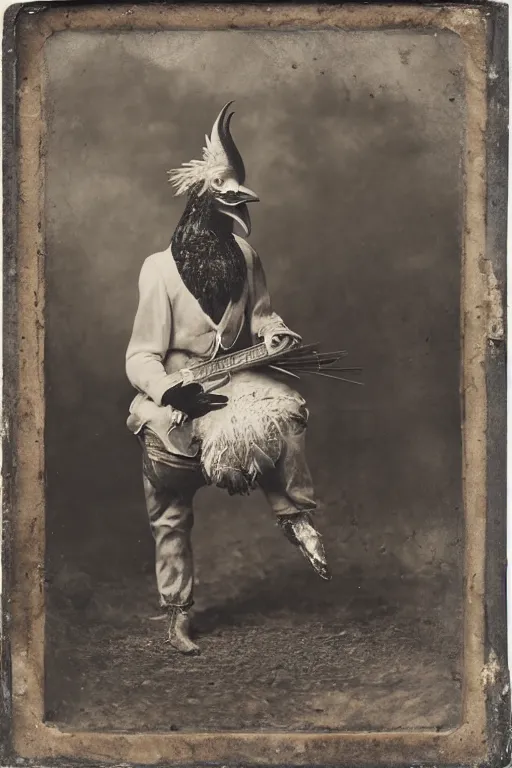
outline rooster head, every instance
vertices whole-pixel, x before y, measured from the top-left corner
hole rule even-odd
[[[243,185],[245,178],[245,167],[241,156],[230,133],[230,123],[234,113],[228,111],[233,102],[228,102],[222,109],[214,123],[210,135],[205,136],[205,143],[202,160],[193,160],[185,163],[179,168],[169,172],[170,180],[176,189],[176,195],[187,194],[195,190],[198,196],[209,195],[219,212],[231,218],[240,225],[245,235],[250,235],[251,226],[247,203],[259,201],[258,196],[251,190]]]

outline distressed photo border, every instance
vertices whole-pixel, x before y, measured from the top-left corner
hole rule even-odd
[[[4,83],[4,225],[3,542],[1,755],[4,765],[21,758],[39,765],[117,764],[374,766],[423,765],[499,766],[508,764],[509,690],[506,651],[505,585],[506,581],[506,339],[505,316],[508,86],[507,79],[507,6],[497,4],[403,5],[187,4],[77,5],[57,2],[11,6],[5,15],[3,49]],[[44,218],[45,148],[43,48],[48,37],[61,30],[88,31],[255,29],[273,30],[336,29],[351,30],[448,30],[460,36],[464,52],[465,115],[463,239],[461,281],[461,380],[465,549],[464,574],[463,713],[461,725],[450,731],[344,732],[325,733],[215,732],[95,732],[63,730],[44,722],[45,539],[44,370],[45,324],[45,223]]]

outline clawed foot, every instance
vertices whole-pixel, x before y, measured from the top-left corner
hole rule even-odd
[[[198,656],[201,652],[199,647],[190,639],[190,620],[188,614],[182,608],[174,607],[169,609],[169,624],[167,641],[173,649],[183,654]]]
[[[306,513],[298,513],[297,515],[282,517],[278,519],[278,523],[291,543],[297,546],[319,576],[325,580],[331,580],[331,575],[327,563],[324,548],[321,540],[321,536],[312,523],[310,515]]]

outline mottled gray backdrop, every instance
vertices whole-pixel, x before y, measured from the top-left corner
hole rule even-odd
[[[335,572],[402,578],[432,574],[447,579],[431,610],[457,646],[462,565],[461,448],[459,396],[459,282],[462,197],[460,175],[463,103],[460,44],[454,34],[403,32],[315,32],[59,33],[48,41],[46,236],[47,332],[46,336],[48,537],[49,574],[65,582],[72,570],[82,569],[94,591],[102,581],[122,582],[152,572],[152,547],[144,512],[138,445],[124,427],[132,392],[124,374],[124,356],[136,307],[138,273],[145,256],[167,247],[184,204],[167,183],[165,171],[200,155],[205,136],[223,103],[235,98],[234,136],[246,163],[248,184],[262,199],[252,207],[252,243],[263,259],[276,311],[307,341],[349,350],[348,364],[364,366],[364,389],[315,378],[299,385],[310,405],[309,457],[321,504],[320,522]],[[286,584],[280,607],[297,600],[286,569],[302,574],[307,568],[276,530],[261,498],[230,499],[214,488],[199,493],[195,540],[200,596],[215,582],[211,605],[237,600],[243,588],[263,615],[270,599],[267,579],[278,561],[275,579]],[[310,602],[323,599],[326,620],[346,598],[343,579],[326,586],[307,573]]]

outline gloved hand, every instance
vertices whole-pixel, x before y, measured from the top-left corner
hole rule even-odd
[[[166,391],[162,397],[162,404],[166,406],[170,406],[186,414],[190,420],[198,418],[205,415],[212,410],[217,410],[225,407],[228,401],[227,397],[223,395],[218,395],[205,392],[203,387],[198,383],[192,383],[184,386],[180,384]]]

